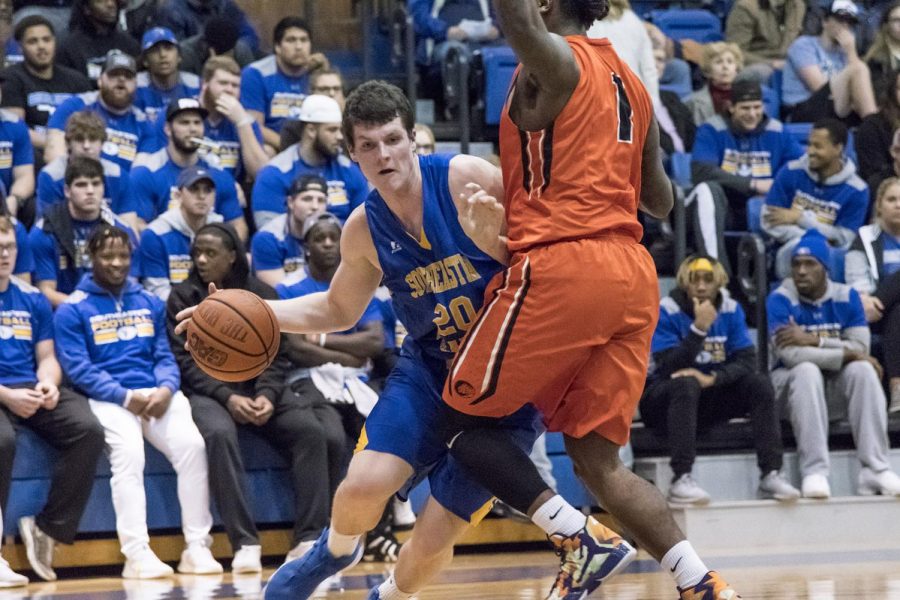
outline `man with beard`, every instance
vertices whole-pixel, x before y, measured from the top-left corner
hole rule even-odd
[[[790,276],[792,249],[808,229],[816,229],[825,236],[831,245],[847,249],[855,238],[856,232],[864,223],[869,201],[868,185],[856,174],[856,167],[845,155],[848,133],[846,126],[836,119],[822,119],[814,124],[809,136],[809,144],[806,155],[787,164],[777,175],[768,193],[762,211],[762,225],[764,230],[781,245],[776,253],[775,272],[782,279]]]
[[[86,92],[92,88],[91,83],[84,75],[70,68],[54,64],[56,53],[56,39],[54,30],[49,20],[39,15],[32,15],[19,22],[14,30],[14,37],[22,49],[24,61],[9,67],[3,72],[2,99],[1,106],[23,119],[29,128],[32,144],[36,150],[43,150],[46,139],[46,126],[51,114],[61,103],[75,94]]]
[[[100,89],[70,98],[57,108],[49,120],[45,153],[45,160],[49,162],[66,152],[65,136],[64,132],[67,120],[74,113],[86,109],[98,113],[106,123],[107,137],[102,149],[102,157],[117,163],[125,172],[129,171],[138,151],[154,141],[152,126],[144,113],[133,104],[136,87],[136,64],[132,57],[117,51],[111,51],[106,57],[98,83]]]
[[[368,192],[368,184],[360,169],[341,153],[343,138],[341,131],[342,114],[339,104],[332,98],[320,95],[311,95],[304,100],[298,117],[302,125],[299,142],[287,148],[274,158],[259,173],[252,194],[252,209],[257,228],[261,229],[269,221],[285,212],[285,201],[293,181],[300,175],[307,172],[321,175],[328,182],[327,201],[327,210],[343,221],[347,219],[352,210],[363,203]]]
[[[117,26],[120,8],[119,0],[76,0],[73,4],[68,33],[61,44],[57,62],[87,75],[90,79],[95,80],[101,75],[109,51],[115,49],[132,56],[137,56],[141,50],[137,41]]]
[[[212,142],[205,157],[208,162],[226,171],[237,181],[243,181],[245,177],[254,178],[270,159],[263,148],[263,138],[260,126],[239,101],[241,70],[237,62],[229,56],[213,56],[207,60],[203,68],[200,96],[201,105],[209,112],[204,122],[206,138]]]
[[[180,98],[196,97],[199,92],[199,79],[195,74],[179,71],[181,57],[178,41],[171,30],[159,26],[149,30],[143,35],[141,61],[146,70],[138,74],[135,104],[145,112],[150,120],[155,120],[158,114],[164,111],[171,101]]]
[[[309,72],[328,65],[327,59],[322,53],[311,53],[311,38],[309,25],[300,17],[288,16],[278,22],[273,32],[274,53],[250,65],[245,69],[241,84],[241,100],[262,127],[266,144],[274,149],[280,148],[280,130],[285,119],[296,118],[309,89]]]
[[[207,116],[207,112],[195,98],[182,98],[172,102],[167,109],[164,130],[168,142],[165,147],[147,156],[131,172],[129,178],[129,195],[124,212],[136,212],[139,219],[146,223],[153,221],[161,214],[174,207],[172,193],[183,170],[198,164],[201,160],[198,149],[204,133],[203,119]],[[242,239],[247,239],[248,231],[238,199],[236,185],[232,177],[222,170],[206,165],[216,190],[214,211],[235,228]]]

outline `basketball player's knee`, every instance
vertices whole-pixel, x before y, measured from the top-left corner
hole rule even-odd
[[[341,482],[336,493],[335,503],[368,504],[375,500],[386,500],[397,491],[376,473],[363,473],[358,471],[348,473],[347,477]]]

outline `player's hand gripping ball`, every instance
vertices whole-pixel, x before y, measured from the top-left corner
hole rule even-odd
[[[261,374],[275,359],[280,345],[280,332],[274,312],[264,300],[249,291],[238,289],[227,289],[211,294],[198,305],[187,328],[188,347],[194,360],[205,373],[221,381],[232,382],[247,381]]]

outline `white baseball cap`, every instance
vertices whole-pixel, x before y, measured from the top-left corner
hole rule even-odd
[[[860,9],[852,0],[834,0],[831,5],[828,14],[848,21],[857,22],[859,18]]]
[[[340,106],[337,101],[328,96],[315,94],[307,96],[303,101],[298,117],[299,121],[307,123],[342,123],[342,114]]]

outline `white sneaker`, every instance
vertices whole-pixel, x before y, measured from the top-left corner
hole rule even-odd
[[[258,573],[262,571],[261,560],[261,545],[248,545],[246,546],[241,546],[234,555],[231,568],[233,573],[237,574],[244,573]]]
[[[758,490],[759,496],[768,499],[773,499],[784,502],[791,502],[797,500],[801,495],[800,491],[788,482],[788,481],[779,471],[773,470],[767,474],[761,479]]]
[[[287,553],[284,562],[285,563],[292,561],[301,557],[315,545],[316,540],[312,540],[299,543]]]
[[[858,494],[863,495],[874,495],[879,494],[887,496],[900,496],[900,477],[890,469],[885,470],[877,473],[868,467],[863,467],[859,473],[858,482]]]
[[[803,498],[822,499],[828,499],[831,495],[830,485],[827,476],[823,474],[811,474],[803,477],[801,488]]]
[[[172,568],[160,560],[150,548],[145,546],[132,557],[127,557],[122,573],[122,577],[128,579],[152,579],[171,576],[175,574]]]
[[[341,572],[340,572],[328,577],[317,586],[316,591],[319,592],[342,592],[344,589]]]
[[[710,495],[698,485],[692,477],[690,473],[685,473],[671,483],[668,493],[668,501],[675,504],[693,504],[700,505],[710,503]]]
[[[392,527],[394,531],[405,531],[413,528],[416,521],[416,516],[412,509],[410,500],[402,501],[395,496],[392,502],[392,516],[393,518]]]
[[[891,386],[890,401],[888,409],[888,412],[892,414],[900,411],[900,384]]]
[[[26,554],[33,571],[42,579],[46,581],[54,581],[58,578],[52,567],[55,544],[55,540],[39,528],[33,516],[25,516],[20,518],[18,522],[20,535],[26,550]]]
[[[183,552],[177,569],[179,573],[201,575],[220,574],[224,572],[222,565],[215,560],[210,550],[206,545],[199,543],[195,543],[188,546]]]
[[[25,586],[29,583],[29,579],[25,576],[19,574],[13,571],[7,562],[0,556],[0,588],[9,588]]]

